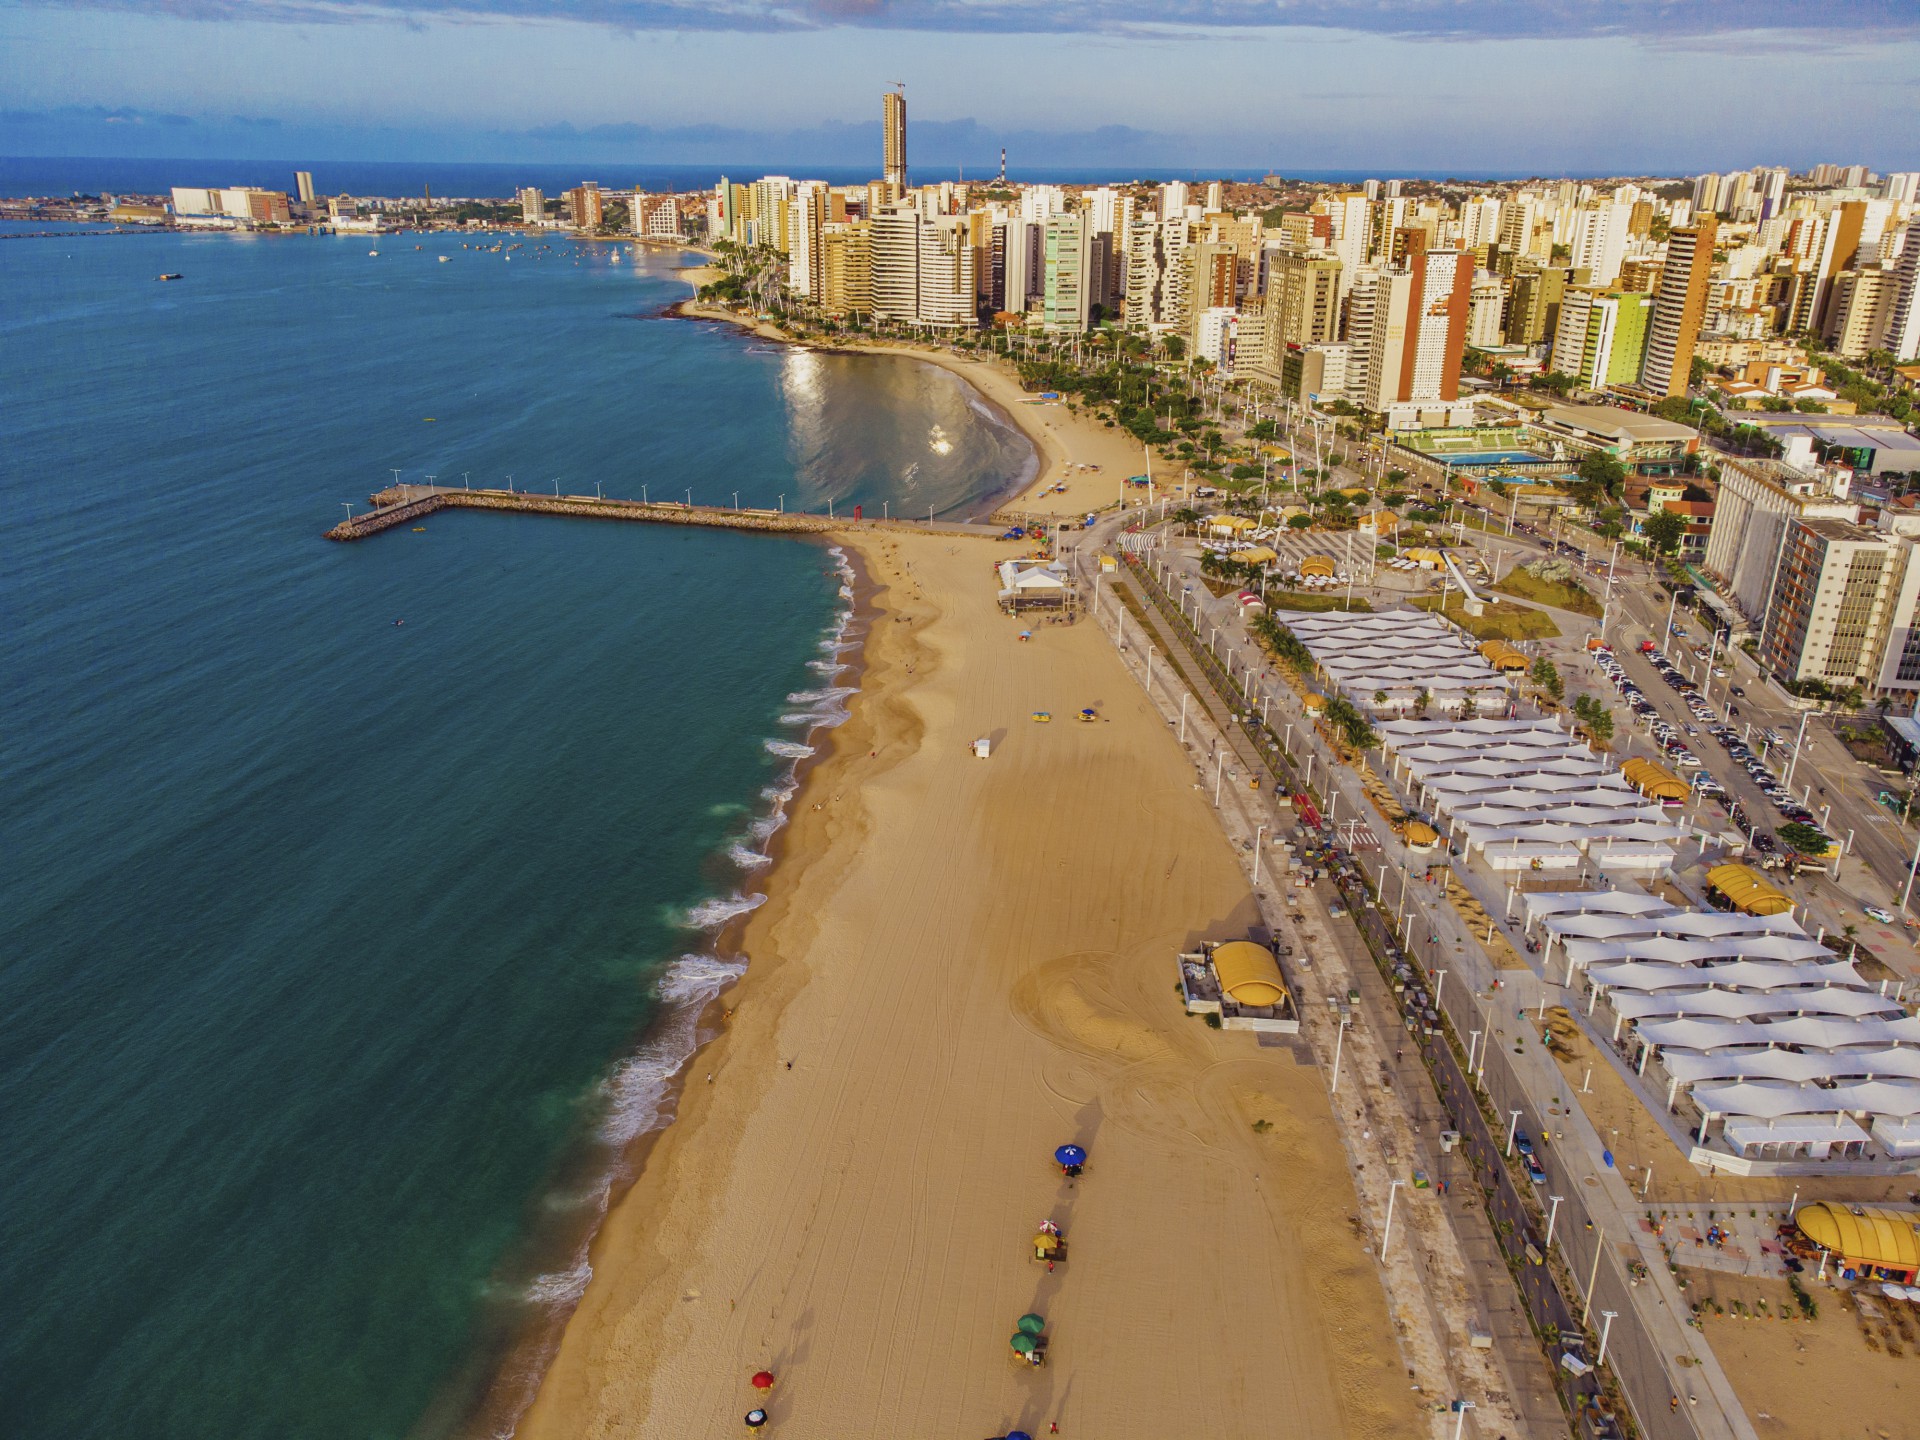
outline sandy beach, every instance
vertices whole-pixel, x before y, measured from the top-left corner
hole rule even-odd
[[[723,1035],[696,1059],[680,1112],[593,1247],[594,1277],[520,1433],[533,1437],[740,1433],[756,1369],[779,1375],[769,1406],[779,1434],[1003,1434],[1009,1428],[1100,1436],[1264,1433],[1277,1420],[1314,1437],[1415,1435],[1426,1427],[1406,1381],[1375,1268],[1349,1220],[1356,1203],[1319,1072],[1289,1049],[1211,1030],[1180,1013],[1171,957],[1184,944],[1242,933],[1254,914],[1246,882],[1175,741],[1093,627],[1039,626],[1026,644],[997,610],[988,565],[1007,545],[871,532],[853,540],[877,586],[861,696],[797,799],[787,845],[742,941],[751,963]],[[1030,1309],[1047,1317],[1052,1361],[1037,1371],[1011,1357],[1013,1322]],[[1052,1274],[1030,1258],[1034,1226],[1050,1216],[1067,1230],[1071,1259]],[[1068,1185],[1049,1155],[1069,1138],[1092,1150],[1089,1174]],[[1067,721],[1084,704],[1100,711],[1098,724]],[[992,759],[970,753],[979,735],[994,737]]]

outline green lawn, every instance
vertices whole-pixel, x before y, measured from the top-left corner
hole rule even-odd
[[[1291,610],[1307,612],[1329,612],[1349,609],[1344,593],[1310,592],[1289,592],[1276,590],[1268,593],[1267,600],[1271,610]],[[1353,612],[1370,611],[1372,606],[1364,597],[1355,596],[1350,607]]]
[[[1591,617],[1598,617],[1601,613],[1601,604],[1590,592],[1575,582],[1547,582],[1517,566],[1491,588],[1499,593]]]
[[[1448,594],[1444,616],[1478,640],[1499,639],[1513,641],[1557,638],[1561,632],[1550,616],[1544,612],[1530,607],[1501,603],[1488,606],[1484,614],[1478,617],[1465,613],[1463,597],[1456,592]],[[1439,596],[1417,597],[1412,603],[1419,608],[1431,611],[1438,608]]]

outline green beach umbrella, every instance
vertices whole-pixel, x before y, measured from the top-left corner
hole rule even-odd
[[[1018,1328],[1022,1333],[1032,1336],[1036,1336],[1042,1333],[1046,1327],[1044,1318],[1036,1314],[1030,1313],[1022,1316],[1018,1322]]]
[[[1011,1339],[1011,1346],[1014,1351],[1023,1355],[1032,1353],[1037,1345],[1036,1339],[1031,1335],[1023,1331],[1015,1334]]]

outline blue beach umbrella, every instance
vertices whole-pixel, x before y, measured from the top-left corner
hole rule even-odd
[[[1032,1440],[1032,1437],[1026,1432],[1016,1430],[1008,1433],[1004,1440]]]
[[[1063,1166],[1084,1165],[1087,1159],[1087,1152],[1080,1146],[1071,1143],[1061,1145],[1054,1153],[1055,1160]]]

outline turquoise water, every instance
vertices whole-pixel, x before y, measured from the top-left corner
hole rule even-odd
[[[794,508],[860,502],[957,513],[1031,465],[1027,446],[939,370],[880,359],[776,352],[713,326],[650,317],[684,293],[667,258],[613,265],[602,252],[482,257],[450,240],[157,237],[0,241],[0,348],[8,439],[0,454],[7,562],[0,570],[0,1295],[0,1415],[22,1437],[400,1437],[459,1429],[510,1340],[580,1290],[580,1249],[628,1140],[659,1120],[664,1079],[691,1041],[691,1009],[738,965],[708,952],[712,924],[749,901],[770,810],[814,726],[836,714],[834,638],[846,608],[834,555],[806,541],[455,512],[354,547],[317,538],[348,503],[402,472],[638,495],[643,483]]]

